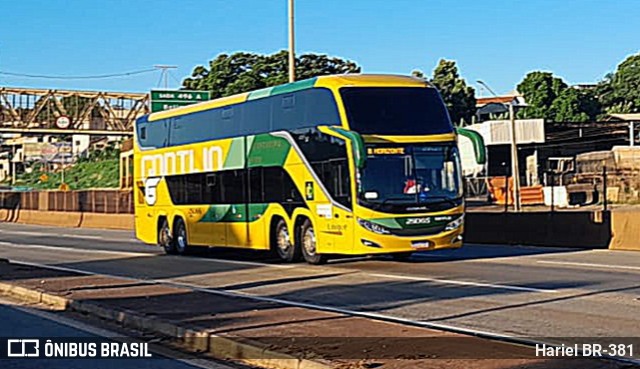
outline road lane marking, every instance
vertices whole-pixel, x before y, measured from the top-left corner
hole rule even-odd
[[[502,338],[509,338],[516,337],[500,333],[496,333],[454,326],[445,324],[414,320],[383,314],[352,310],[335,307],[288,300],[264,296],[242,291],[235,291],[198,286],[198,285],[186,282],[177,282],[170,279],[145,279],[105,273],[98,273],[80,269],[36,263],[10,260],[12,263],[16,264],[55,270],[78,273],[83,275],[102,276],[121,279],[130,281],[154,283],[168,286],[185,288],[190,290],[229,297],[244,298],[259,301],[276,303],[289,306],[307,308],[315,310],[325,311],[380,320],[402,323],[411,325],[475,335],[482,335],[487,337]]]
[[[54,251],[63,251],[81,253],[87,253],[110,254],[124,256],[155,256],[155,254],[148,253],[119,251],[105,250],[89,249],[68,247],[62,246],[51,246],[31,244],[22,244],[7,242],[0,241],[0,246],[3,246],[21,249],[27,248],[40,249]]]
[[[61,246],[53,246],[30,244],[15,243],[0,241],[0,246],[5,246],[15,248],[31,248],[55,251],[66,251],[78,253],[87,253],[108,254],[124,256],[131,256],[135,257],[142,256],[146,257],[157,256],[159,254],[151,253],[118,251],[98,249],[80,248]],[[226,264],[242,265],[246,265],[284,269],[296,268],[295,265],[274,264],[246,261],[221,259],[215,258],[194,258],[190,260],[197,262],[201,261],[208,262],[214,262]],[[169,257],[182,258],[179,256],[165,256]]]
[[[497,284],[478,282],[455,280],[419,277],[406,276],[380,273],[365,273],[372,276],[393,279],[406,280],[430,282],[445,284],[450,284],[466,286],[483,287],[488,288],[501,289],[530,292],[553,293],[559,292],[558,290],[548,289],[544,289],[511,285]]]
[[[41,237],[64,238],[91,239],[89,240],[102,240],[110,242],[118,242],[123,243],[138,242],[138,240],[134,238],[128,238],[124,239],[120,238],[112,238],[103,236],[95,235],[69,234],[59,234],[43,232],[31,231],[14,231],[0,230],[0,234],[15,235],[36,236]]]
[[[258,295],[247,292],[202,287],[194,284],[182,282],[175,282],[169,279],[144,279],[101,273],[96,273],[79,269],[24,262],[15,262],[13,263],[38,267],[79,273],[85,275],[102,276],[138,282],[148,282],[183,288],[190,290],[229,297],[242,298],[258,301],[275,303],[283,305],[336,313],[349,316],[353,316],[388,322],[468,335],[505,342],[533,346],[541,343],[557,347],[557,343],[541,341],[531,338],[522,338],[522,335],[513,335],[503,332],[494,332],[420,320],[414,320],[392,315],[353,310],[330,306],[288,300]],[[607,358],[622,362],[627,362],[635,364],[640,363],[636,358],[605,356]]]
[[[14,234],[21,235],[40,236],[52,236],[52,234],[50,233],[31,231],[12,231],[2,230],[1,232],[0,230],[0,234]]]
[[[636,266],[613,265],[609,264],[586,263],[578,262],[553,261],[544,260],[538,260],[537,263],[546,264],[556,265],[579,266],[598,268],[611,269],[635,270],[640,270],[640,267]]]

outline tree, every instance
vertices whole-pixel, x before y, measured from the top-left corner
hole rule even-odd
[[[452,120],[456,125],[462,121],[471,122],[476,110],[475,90],[470,86],[467,85],[465,80],[459,76],[458,70],[455,61],[441,59],[434,70],[431,82],[439,91],[449,111]]]
[[[518,112],[518,116],[522,118],[543,118],[547,120],[555,120],[554,112],[551,108],[554,101],[568,86],[562,79],[555,77],[549,72],[534,71],[527,74],[521,83],[517,85],[517,89],[523,96],[528,106],[522,109]]]
[[[598,98],[605,109],[609,113],[628,113],[640,111],[640,54],[636,54],[628,57],[617,67],[616,73],[608,74],[598,87]]]
[[[207,90],[211,92],[213,98],[221,97],[286,83],[288,79],[288,51],[282,51],[269,55],[240,52],[231,55],[221,54],[209,62],[208,68],[204,66],[195,67],[191,76],[183,80],[183,87],[187,89],[202,90]],[[296,79],[301,80],[322,75],[354,73],[358,73],[362,70],[355,62],[320,54],[305,54],[296,57]]]
[[[553,100],[549,110],[553,116],[553,120],[556,122],[586,122],[590,119],[589,115],[582,110],[582,97],[579,90],[573,88],[567,88],[562,91],[558,97]]]

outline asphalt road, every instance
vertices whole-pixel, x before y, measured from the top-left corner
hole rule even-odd
[[[100,337],[114,338],[124,336],[101,328],[96,328],[74,320],[66,318],[57,313],[30,307],[20,306],[11,301],[0,298],[0,336],[4,338],[42,338],[39,347],[41,355],[44,351],[45,338],[65,339],[69,342],[79,342],[83,339],[90,339]],[[38,368],[61,369],[84,369],[88,367],[95,369],[109,369],[113,368],[126,369],[222,369],[233,369],[232,367],[206,360],[198,359],[196,363],[188,359],[175,359],[167,357],[152,351],[152,358],[135,358],[84,359],[44,358],[40,359],[32,358],[4,358],[0,360],[0,367],[7,369],[27,369]],[[98,342],[118,342],[109,340],[103,341]]]
[[[131,232],[44,227],[2,223],[0,227],[0,258],[107,274],[164,281],[286,301],[381,315],[445,327],[520,337],[640,337],[640,253],[618,251],[467,245],[463,249],[419,254],[407,262],[396,262],[382,258],[356,258],[336,260],[325,266],[316,267],[305,264],[282,264],[262,253],[214,249],[204,255],[190,257],[166,256],[159,249],[138,243]]]

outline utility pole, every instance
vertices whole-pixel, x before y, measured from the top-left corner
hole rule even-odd
[[[520,185],[518,152],[517,148],[516,127],[514,108],[514,103],[513,99],[508,103],[510,128],[511,164],[512,162],[511,170],[511,174],[513,177],[513,189],[514,211],[519,213],[521,210]],[[490,93],[496,97],[498,97],[496,93],[484,82],[477,79],[477,83],[486,88]],[[506,196],[505,203],[508,203],[508,193]]]
[[[161,73],[160,80],[164,79],[164,89],[168,88],[168,77],[169,69],[176,69],[177,67],[178,66],[168,65],[154,65],[154,68],[162,70],[161,71]]]
[[[289,58],[288,62],[289,66],[289,82],[295,82],[295,67],[294,36],[294,0],[288,0],[288,24],[289,52]]]
[[[12,168],[11,179],[11,184],[14,185],[15,185],[16,181],[16,174],[17,176],[16,169],[16,154],[15,141],[14,144],[12,146],[12,153],[11,164]]]
[[[519,164],[517,146],[516,130],[516,126],[513,100],[509,104],[509,109],[511,136],[511,150],[512,168],[513,184],[514,212],[521,212],[520,189]]]

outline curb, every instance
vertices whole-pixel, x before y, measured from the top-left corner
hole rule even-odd
[[[260,345],[242,342],[203,331],[194,330],[183,327],[171,322],[147,317],[131,311],[111,309],[92,302],[79,301],[23,287],[13,285],[9,283],[0,282],[0,295],[11,296],[25,302],[46,304],[57,310],[70,310],[90,315],[114,322],[130,328],[148,331],[166,336],[178,338],[181,347],[190,352],[207,354],[213,358],[227,360],[237,360],[252,365],[273,369],[332,369],[330,365],[270,350]]]

